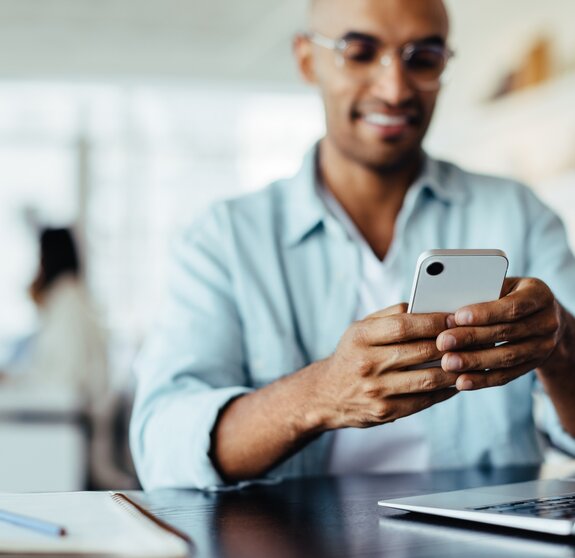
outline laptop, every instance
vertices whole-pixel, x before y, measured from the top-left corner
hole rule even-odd
[[[575,479],[568,479],[541,480],[429,494],[396,499],[382,500],[378,502],[379,506],[407,511],[516,528],[557,535],[575,535]]]

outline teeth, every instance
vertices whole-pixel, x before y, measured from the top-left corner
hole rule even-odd
[[[369,123],[381,126],[394,126],[403,125],[407,123],[407,118],[404,116],[392,116],[380,113],[372,113],[364,116],[364,120]]]

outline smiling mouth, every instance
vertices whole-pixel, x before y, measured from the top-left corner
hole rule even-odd
[[[382,113],[369,113],[362,116],[362,119],[369,124],[385,127],[403,127],[414,123],[415,119],[407,115],[389,115]]]

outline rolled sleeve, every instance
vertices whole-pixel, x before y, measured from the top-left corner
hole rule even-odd
[[[145,489],[174,487],[187,488],[206,488],[224,484],[210,458],[211,434],[220,412],[231,400],[250,391],[247,380],[241,325],[232,291],[233,287],[227,264],[227,249],[224,242],[225,212],[221,206],[214,209],[176,242],[167,296],[160,310],[160,318],[144,345],[136,363],[137,388],[130,431],[132,453],[140,481]]]
[[[247,392],[245,388],[233,387],[214,390],[204,390],[198,393],[192,389],[182,393],[165,394],[156,401],[146,419],[134,423],[133,449],[139,477],[145,490],[161,488],[190,488],[207,489],[226,484],[215,469],[209,454],[211,443],[210,435],[222,408],[234,398]]]

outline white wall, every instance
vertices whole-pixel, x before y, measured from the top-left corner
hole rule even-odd
[[[295,76],[290,59],[289,37],[303,20],[306,0],[146,0],[0,0],[0,77],[116,78],[181,79],[241,79],[292,82]]]

